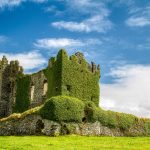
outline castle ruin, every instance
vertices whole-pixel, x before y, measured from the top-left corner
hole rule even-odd
[[[97,66],[93,62],[90,64],[86,61],[82,53],[78,52],[76,54],[69,57],[65,50],[62,49],[58,52],[57,57],[51,57],[46,68],[36,73],[30,74],[23,74],[23,68],[20,66],[18,61],[11,61],[10,64],[5,56],[0,61],[0,118],[6,117],[15,112],[22,112],[29,109],[40,105],[44,103],[46,99],[47,99],[53,96],[62,95],[66,95],[78,98],[84,101],[93,101],[98,107],[99,101],[99,89],[100,69],[99,65]]]

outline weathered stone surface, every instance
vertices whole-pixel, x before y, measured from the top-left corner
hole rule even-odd
[[[16,88],[16,83],[15,85],[16,80],[16,76],[19,74],[22,74],[22,70],[23,71],[19,65],[19,62],[17,61],[12,61],[9,63],[5,56],[4,56],[0,62],[0,118],[7,116],[10,116],[8,115],[12,114],[12,108],[14,104],[15,100]]]
[[[43,103],[46,98],[45,96],[46,96],[44,93],[44,85],[46,81],[47,83],[47,80],[43,72],[41,71],[32,75],[31,76],[31,90],[33,85],[34,89],[34,91],[31,91],[30,95],[31,93],[33,94],[31,100],[30,106],[31,108],[34,107],[38,106]]]
[[[14,119],[7,121],[1,121],[0,124],[0,135],[40,135],[55,136],[69,134],[74,134],[90,136],[92,135],[93,136],[142,136],[147,134],[143,128],[139,126],[133,127],[128,131],[124,132],[116,128],[115,129],[111,129],[107,127],[103,126],[102,126],[100,122],[90,123],[66,123],[62,122],[60,123],[44,119],[41,118],[41,116],[33,114],[34,115],[29,115],[24,118],[20,119]]]

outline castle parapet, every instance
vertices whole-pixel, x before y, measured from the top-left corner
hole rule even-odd
[[[8,65],[8,61],[6,57],[7,56],[3,56],[2,60],[0,62],[0,67],[3,71]]]

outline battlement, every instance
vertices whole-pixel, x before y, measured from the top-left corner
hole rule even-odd
[[[76,64],[77,65],[81,65],[83,69],[87,69],[91,72],[93,73],[100,72],[100,65],[97,65],[93,62],[92,61],[90,65],[87,61],[86,61],[84,56],[83,53],[79,52],[77,52],[73,55],[69,56],[65,50],[63,49],[61,49],[58,54],[57,57],[51,57],[49,60],[48,67],[50,67],[50,68],[54,66],[52,65],[54,65],[56,61],[58,61],[63,58],[64,60],[66,59],[71,61],[71,62]]]
[[[4,57],[3,55],[2,60],[0,60],[0,69],[2,70],[7,67],[5,66],[8,66],[8,61],[5,55]]]
[[[7,58],[5,57],[7,56],[3,56],[2,59],[1,61],[0,59],[0,68],[1,72],[5,72],[4,71],[6,67],[9,68],[10,72],[10,74],[12,73],[15,74],[13,73],[18,74],[16,73],[20,74],[23,74],[23,67],[19,65],[19,61],[18,60],[12,61],[9,62]]]
[[[55,96],[59,95],[63,95],[75,97],[80,99],[83,101],[93,101],[98,107],[99,101],[99,88],[100,70],[100,66],[95,64],[94,62],[88,63],[84,57],[83,53],[78,52],[73,55],[69,56],[65,50],[61,49],[58,53],[56,57],[51,57],[48,62],[48,67],[36,73],[29,75],[23,75],[23,68],[19,64],[18,60],[8,62],[7,58],[4,55],[1,61],[0,59],[0,117],[6,116],[14,112],[22,112],[30,108],[35,107],[44,103],[46,99]]]

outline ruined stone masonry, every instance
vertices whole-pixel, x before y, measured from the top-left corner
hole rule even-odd
[[[15,85],[17,75],[22,74],[23,72],[23,68],[19,66],[19,62],[17,61],[11,61],[9,64],[7,59],[4,55],[1,61],[0,59],[0,117],[2,117],[10,115],[12,112],[12,106],[14,105],[15,101],[16,87],[16,83]]]
[[[10,64],[5,56],[0,61],[0,118],[8,116],[14,112],[19,112],[24,111],[31,108],[38,106],[44,103],[46,99],[47,99],[53,96],[62,95],[66,95],[76,97],[82,100],[89,100],[93,101],[97,106],[99,102],[99,87],[100,69],[99,65],[97,66],[93,62],[90,64],[86,62],[82,53],[78,52],[76,54],[69,57],[65,50],[60,50],[56,57],[51,57],[48,63],[48,67],[36,73],[29,75],[25,75],[23,72],[23,68],[20,66],[18,61],[11,61]]]

